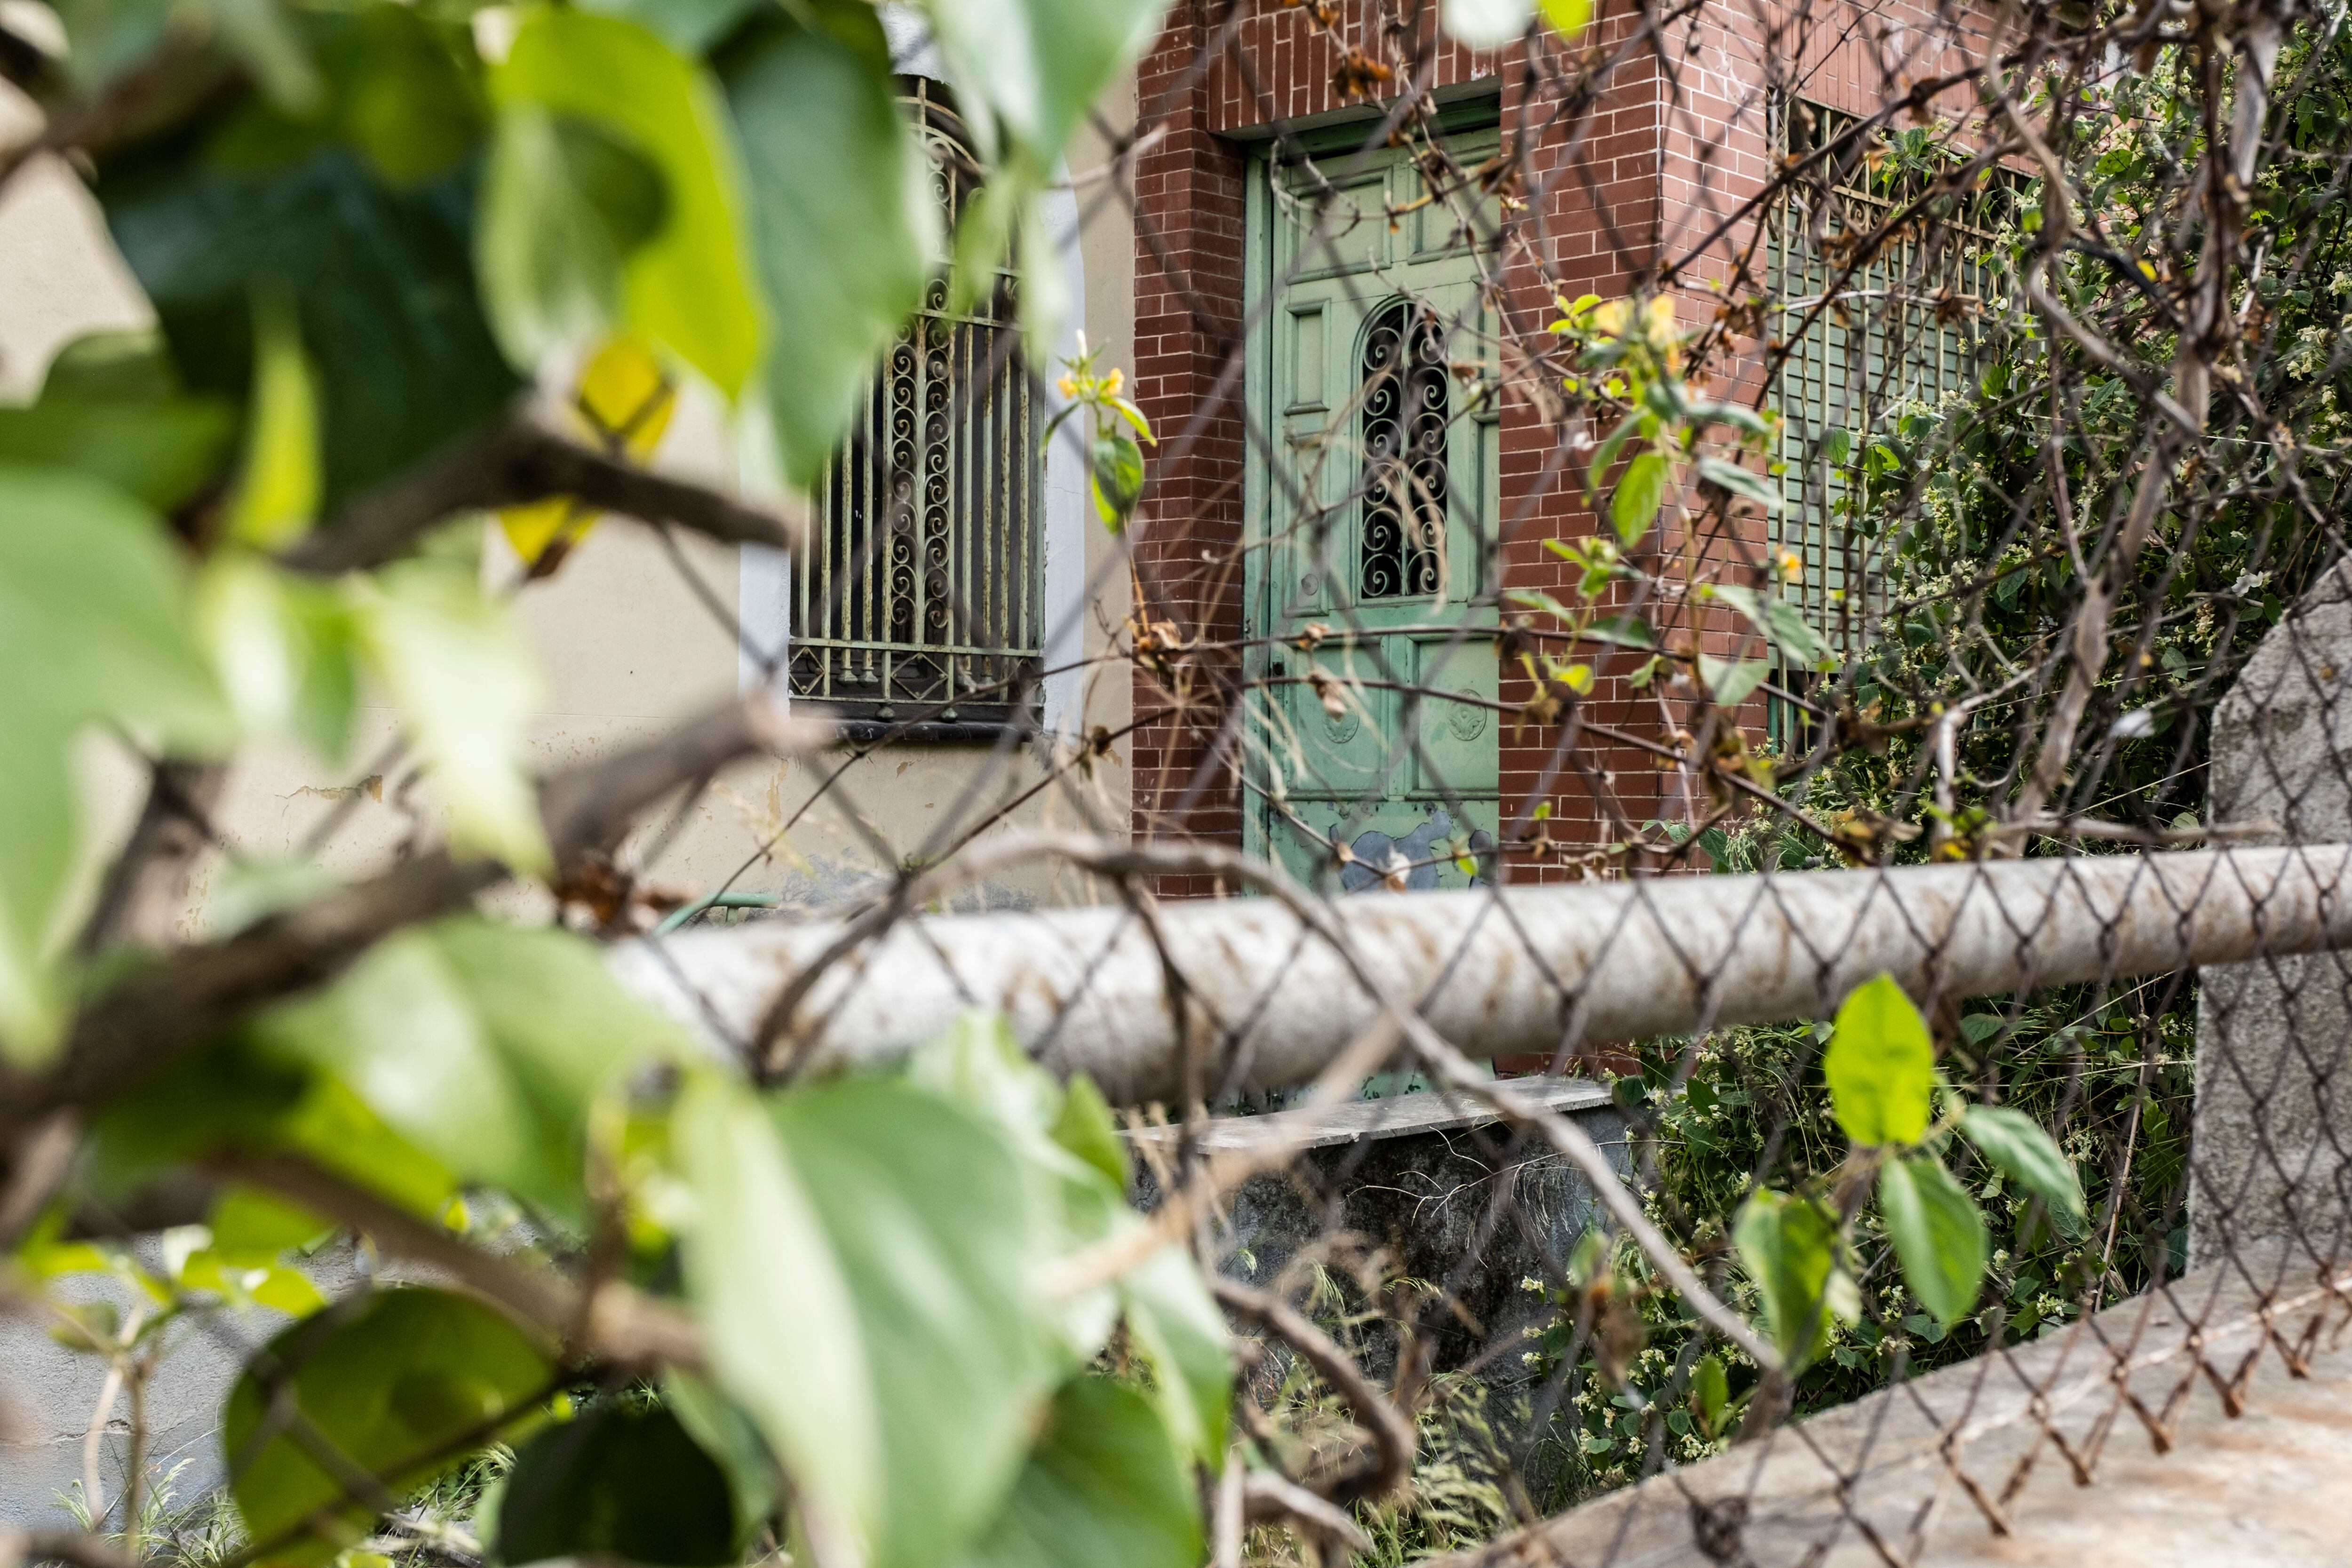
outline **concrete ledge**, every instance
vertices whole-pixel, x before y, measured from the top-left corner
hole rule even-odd
[[[2272,1241],[2023,1347],[1981,1356],[1782,1429],[1762,1441],[1651,1479],[1446,1563],[1449,1568],[1718,1568],[1722,1565],[1942,1568],[2026,1563],[2083,1568],[2336,1568],[2352,1559],[2352,1357],[2336,1345],[2352,1309],[2352,1259]]]

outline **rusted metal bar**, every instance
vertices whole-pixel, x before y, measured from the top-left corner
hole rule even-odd
[[[1335,929],[1365,969],[1415,1003],[1435,1030],[1474,1057],[1548,1052],[1735,1024],[1827,1016],[1856,984],[1885,971],[1920,999],[1979,995],[2352,946],[2352,846],[2331,844],[1746,877],[1685,877],[1538,889],[1348,897],[1330,907]],[[799,1061],[814,1069],[889,1060],[974,1006],[1001,1010],[1029,1049],[1059,1073],[1087,1072],[1118,1102],[1173,1098],[1188,1048],[1204,1056],[1207,1082],[1261,1088],[1307,1083],[1365,1026],[1377,1008],[1340,954],[1279,900],[1258,898],[1163,906],[1164,958],[1140,921],[1116,907],[908,921],[835,966],[810,989],[792,1022]],[[612,960],[625,984],[693,1026],[739,1047],[794,975],[841,934],[839,923],[771,921],[623,947]]]

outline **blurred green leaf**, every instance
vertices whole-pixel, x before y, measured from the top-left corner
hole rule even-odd
[[[1717,1433],[1729,1398],[1729,1391],[1727,1369],[1720,1354],[1709,1353],[1694,1364],[1689,1384],[1691,1403],[1706,1433],[1711,1436]]]
[[[773,1454],[744,1408],[700,1376],[672,1367],[662,1381],[663,1400],[698,1445],[716,1460],[726,1473],[735,1510],[735,1540],[740,1546],[777,1512],[783,1501],[781,1478]]]
[[[195,594],[195,627],[246,734],[257,737],[285,735],[302,740],[322,762],[339,762],[348,749],[359,696],[356,631],[342,596],[335,588],[288,573],[245,551],[222,551],[205,563]]]
[[[784,1152],[810,1194],[856,1307],[879,1445],[875,1510],[865,1520],[877,1568],[934,1568],[967,1544],[1001,1506],[1020,1468],[1041,1405],[1064,1370],[1031,1279],[1040,1251],[1027,1184],[1010,1148],[992,1131],[945,1100],[903,1083],[855,1079],[776,1095],[770,1106]]]
[[[1827,1346],[1833,1321],[1855,1321],[1859,1315],[1858,1289],[1851,1274],[1840,1266],[1841,1239],[1834,1215],[1814,1200],[1759,1189],[1751,1194],[1736,1217],[1733,1237],[1743,1268],[1761,1298],[1769,1337],[1794,1372],[1811,1363]]]
[[[609,1402],[541,1430],[520,1447],[497,1494],[495,1527],[485,1545],[493,1563],[521,1564],[557,1559],[628,1562],[654,1568],[715,1568],[738,1562],[734,1506],[726,1474],[668,1408],[640,1410]]]
[[[1041,175],[1050,171],[1072,132],[1098,98],[1159,34],[1168,0],[928,0],[924,6],[953,80],[970,85],[964,112],[978,136],[982,153],[994,163],[1017,151]]]
[[[1591,0],[1540,0],[1539,10],[1548,26],[1566,43],[1576,44],[1591,18]]]
[[[279,550],[309,530],[317,514],[320,491],[317,395],[292,298],[283,289],[257,289],[253,309],[256,331],[255,362],[244,464],[226,524],[231,540],[262,550]]]
[[[526,874],[549,869],[551,857],[527,765],[525,726],[542,691],[532,647],[509,608],[485,594],[477,577],[436,562],[404,562],[350,584],[354,616],[366,667],[390,697],[452,815],[451,843],[458,850],[488,855]]]
[[[501,111],[488,157],[476,235],[476,262],[489,318],[510,361],[522,370],[535,367],[547,354],[604,332],[622,319],[625,259],[662,226],[667,198],[660,172],[650,161],[602,125],[549,112],[534,102],[517,102]]]
[[[865,1532],[882,1495],[880,1421],[858,1310],[806,1186],[783,1152],[774,1121],[749,1089],[713,1071],[689,1074],[671,1117],[671,1153],[695,1199],[696,1211],[682,1242],[684,1274],[715,1379],[751,1415],[795,1479],[803,1507],[814,1510],[827,1531]]]
[[[2042,1197],[2052,1209],[2079,1221],[2086,1215],[2085,1201],[2074,1166],[2047,1132],[2031,1116],[2011,1108],[1970,1104],[1961,1122],[1961,1131],[1999,1170],[2021,1185]]]
[[[1003,1510],[979,1542],[955,1560],[959,1568],[1195,1568],[1205,1551],[1195,1493],[1182,1456],[1160,1417],[1141,1394],[1107,1378],[1083,1374],[1066,1386],[1054,1401],[1048,1427],[1023,1471]]]
[[[1765,660],[1725,660],[1702,653],[1696,661],[1700,680],[1714,703],[1719,707],[1732,707],[1746,700],[1769,677],[1770,665]]]
[[[1769,511],[1780,510],[1784,503],[1778,490],[1769,479],[1730,461],[1710,457],[1699,458],[1697,467],[1700,477],[1733,494],[1757,502]]]
[[[1121,1277],[1120,1294],[1129,1333],[1154,1370],[1154,1396],[1171,1436],[1187,1455],[1214,1471],[1225,1461],[1227,1414],[1232,1401],[1233,1353],[1225,1320],[1189,1250],[1174,1244],[1159,1250]]]
[[[266,1564],[317,1564],[365,1536],[377,1513],[372,1503],[346,1501],[344,1481],[282,1426],[285,1415],[298,1415],[352,1466],[376,1476],[395,1496],[439,1474],[530,1415],[554,1374],[545,1348],[495,1309],[452,1291],[405,1287],[352,1298],[274,1338],[232,1388],[222,1419],[223,1449],[230,1460],[230,1491]]]
[[[1861,1145],[1913,1144],[1924,1137],[1929,1122],[1934,1085],[1934,1052],[1927,1026],[1914,1005],[1891,976],[1883,973],[1853,990],[1840,1007],[1822,1067],[1836,1120],[1851,1140]]]
[[[1947,1331],[1971,1313],[1985,1270],[1988,1243],[1984,1219],[1973,1199],[1933,1155],[1922,1154],[1885,1162],[1878,1171],[1877,1195],[1881,1216],[1910,1290]]]
[[[480,316],[470,259],[473,174],[462,165],[408,189],[389,185],[359,153],[341,145],[314,145],[291,163],[237,168],[211,155],[211,142],[184,137],[121,163],[101,164],[97,189],[116,242],[155,310],[192,392],[245,404],[253,370],[251,302],[256,287],[277,283],[294,294],[320,402],[322,516],[505,412],[517,384]]]
[[[941,246],[931,169],[903,111],[878,15],[861,0],[810,0],[797,16],[773,16],[733,42],[718,62],[747,164],[768,331],[763,385],[783,477],[804,489],[818,480],[866,396],[881,355],[917,310]]]
[[[1096,1169],[1122,1194],[1126,1192],[1130,1175],[1130,1160],[1108,1103],[1090,1078],[1081,1072],[1068,1081],[1050,1133],[1055,1142]]]
[[[743,226],[738,221],[742,174],[724,103],[709,74],[635,23],[550,7],[530,13],[492,79],[492,96],[501,108],[526,101],[602,126],[659,169],[667,192],[667,219],[659,232],[628,256],[623,265],[623,300],[628,323],[698,368],[730,398],[740,394],[761,354],[763,325],[745,262]]]
[[[1145,473],[1140,446],[1125,429],[1109,429],[1097,437],[1092,453],[1093,496],[1098,515],[1112,534],[1122,533],[1144,489]]]
[[[0,660],[8,679],[0,692],[0,721],[9,743],[0,749],[0,1056],[25,1064],[43,1057],[56,1040],[62,1002],[52,969],[81,830],[77,788],[67,749],[78,731],[102,720],[124,724],[177,751],[211,750],[228,739],[228,713],[190,634],[184,573],[158,520],[138,502],[109,486],[66,470],[0,464]]]
[[[190,500],[218,475],[234,443],[237,416],[229,404],[215,399],[175,398],[165,401],[108,401],[45,393],[42,401],[29,407],[0,407],[0,458],[74,469],[114,486],[157,510],[170,511]]]
[[[1647,535],[1663,506],[1673,468],[1666,456],[1654,450],[1643,450],[1632,459],[1614,493],[1611,505],[1612,524],[1623,548],[1633,548]]]
[[[1825,638],[1807,622],[1800,607],[1780,597],[1732,584],[1717,584],[1710,588],[1713,596],[1738,608],[1771,643],[1801,668],[1813,668],[1830,658],[1831,651]]]
[[[580,9],[628,20],[653,32],[683,56],[697,57],[729,35],[745,18],[761,8],[760,0],[588,0]]]

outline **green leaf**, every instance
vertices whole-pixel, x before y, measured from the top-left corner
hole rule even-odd
[[[1827,641],[1805,619],[1800,608],[1783,598],[1735,585],[1717,584],[1710,588],[1713,596],[1737,607],[1775,646],[1797,664],[1808,668],[1820,667],[1832,657]]]
[[[1968,1106],[1959,1130],[2004,1174],[2043,1200],[2051,1208],[2080,1220],[2086,1216],[2085,1201],[2074,1166],[2047,1132],[2031,1116],[2011,1108],[1974,1104]]]
[[[1744,1268],[1761,1297],[1769,1336],[1793,1372],[1811,1363],[1828,1344],[1832,1321],[1854,1321],[1859,1316],[1858,1289],[1850,1272],[1840,1266],[1842,1242],[1834,1215],[1816,1201],[1759,1189],[1743,1205],[1734,1226],[1734,1241]]]
[[[873,1510],[864,1519],[876,1568],[930,1568],[948,1560],[995,1515],[1018,1474],[1042,1404],[1065,1369],[1031,1279],[1040,1250],[1027,1184],[1011,1148],[989,1128],[945,1100],[901,1082],[851,1080],[781,1094],[770,1103],[783,1151],[811,1196],[856,1310],[866,1378],[872,1391],[879,1447]]]
[[[958,1568],[1193,1568],[1205,1552],[1191,1477],[1166,1427],[1141,1394],[1107,1378],[1087,1375],[1073,1380],[1054,1401],[1048,1430],[1025,1466],[1004,1510],[978,1543],[956,1560]]]
[[[485,595],[477,578],[438,562],[405,562],[351,584],[361,647],[371,672],[390,696],[452,814],[452,847],[497,858],[520,872],[548,869],[551,858],[526,759],[525,726],[541,698],[541,685],[531,647],[509,609]]]
[[[697,57],[731,32],[742,19],[759,8],[759,0],[590,0],[580,7],[591,13],[626,19],[653,32],[683,56]]]
[[[1112,429],[1097,437],[1092,453],[1093,494],[1098,515],[1112,534],[1122,533],[1143,491],[1145,475],[1141,450],[1134,437],[1123,429]]]
[[[158,510],[174,510],[217,477],[236,438],[236,420],[234,407],[217,399],[111,400],[45,393],[41,401],[29,407],[0,408],[0,459],[70,468],[114,486]]]
[[[480,315],[469,256],[474,172],[460,165],[410,189],[388,185],[356,150],[331,143],[315,146],[295,161],[246,166],[215,156],[205,138],[167,140],[119,166],[102,165],[97,189],[116,242],[154,308],[192,392],[245,404],[252,366],[254,289],[274,281],[294,292],[320,396],[323,514],[506,412],[516,383]]]
[[[344,1481],[282,1424],[296,1414],[351,1465],[376,1477],[396,1496],[446,1470],[529,1416],[550,1391],[554,1368],[543,1346],[497,1310],[454,1291],[404,1287],[352,1297],[278,1335],[247,1369],[231,1392],[222,1419],[223,1451],[230,1458],[230,1491],[266,1564],[320,1563],[365,1536],[376,1515],[372,1504],[344,1501]]]
[[[625,261],[663,223],[667,199],[661,174],[649,160],[602,126],[551,113],[534,102],[517,102],[500,112],[488,160],[475,237],[475,255],[485,309],[508,359],[520,369],[532,370],[549,354],[604,332],[622,318]]]
[[[1700,477],[1731,493],[1758,502],[1768,510],[1780,510],[1785,503],[1769,479],[1727,460],[1707,457],[1699,459],[1697,466]]]
[[[1915,1005],[1890,975],[1883,973],[1855,989],[1840,1007],[1822,1068],[1837,1121],[1853,1142],[1862,1145],[1913,1144],[1924,1137],[1930,1121],[1934,1077],[1934,1052],[1927,1026]]]
[[[784,1500],[779,1470],[773,1455],[749,1414],[702,1377],[671,1367],[662,1381],[664,1402],[698,1445],[716,1460],[726,1474],[735,1510],[736,1542],[742,1544],[778,1511]]]
[[[1654,450],[1645,450],[1633,458],[1619,483],[1611,505],[1612,523],[1623,547],[1632,549],[1647,534],[1663,505],[1673,469],[1667,457]]]
[[[1168,8],[1167,0],[928,0],[923,6],[953,81],[969,84],[965,117],[972,123],[983,155],[995,163],[1015,149],[1042,176],[1062,154],[1067,138],[1099,98],[1157,37]]]
[[[1727,1373],[1720,1354],[1710,1353],[1700,1358],[1692,1370],[1689,1386],[1691,1402],[1706,1431],[1711,1436],[1717,1432],[1729,1397]]]
[[[884,1483],[877,1399],[857,1308],[807,1187],[785,1154],[767,1110],[741,1085],[706,1070],[689,1075],[671,1117],[671,1153],[695,1199],[695,1215],[683,1237],[684,1275],[716,1380],[750,1414],[794,1479],[802,1500],[834,1532],[862,1532],[879,1503]]]
[[[26,1064],[44,1056],[57,1037],[61,1002],[51,970],[82,828],[77,790],[66,752],[84,726],[106,719],[144,732],[175,751],[209,750],[227,739],[228,713],[190,634],[184,574],[158,519],[120,490],[68,471],[0,464],[0,668],[8,671],[0,712],[8,744],[0,748],[0,1056]]]
[[[803,489],[818,479],[863,405],[883,353],[917,309],[940,252],[939,216],[929,165],[902,110],[878,13],[861,0],[808,0],[806,26],[779,14],[732,44],[718,62],[747,164],[769,331],[763,372],[767,407],[784,478]]]
[[[1121,1277],[1120,1291],[1129,1333],[1153,1368],[1156,1399],[1171,1436],[1191,1458],[1216,1471],[1225,1458],[1227,1415],[1232,1398],[1233,1354],[1225,1321],[1189,1251],[1171,1243]]]
[[[1050,1131],[1053,1141],[1098,1171],[1123,1195],[1130,1177],[1129,1155],[1107,1102],[1090,1077],[1081,1073],[1070,1079]]]
[[[1597,620],[1582,634],[1589,639],[1642,650],[1653,649],[1656,646],[1650,627],[1636,616],[1629,615]]]
[[[547,8],[530,13],[492,79],[492,98],[502,107],[525,101],[599,124],[660,169],[668,195],[667,222],[624,266],[623,297],[628,323],[698,368],[730,398],[740,393],[760,358],[762,323],[747,269],[738,214],[742,179],[725,106],[710,76],[638,25],[567,9]]]
[[[1988,1243],[1984,1219],[1973,1199],[1933,1155],[1922,1154],[1885,1162],[1878,1170],[1877,1194],[1881,1215],[1911,1291],[1948,1331],[1972,1310],[1986,1266]]]
[[[519,1564],[564,1558],[628,1562],[657,1568],[710,1568],[737,1563],[735,1507],[726,1474],[668,1408],[636,1410],[609,1402],[540,1432],[520,1448],[499,1491],[494,1535],[485,1542],[493,1562]]]
[[[464,1180],[498,1187],[568,1223],[584,1219],[582,1178],[585,1129],[594,1100],[638,1065],[685,1054],[674,1027],[622,993],[587,943],[560,931],[514,929],[465,917],[383,941],[325,993],[273,1009],[255,1026],[267,1047],[336,1074],[400,1135]]]
[[[341,596],[333,588],[288,573],[244,551],[223,551],[205,564],[195,593],[195,626],[242,728],[249,735],[300,738],[321,759],[333,763],[347,752],[359,694],[355,630]]]
[[[210,888],[204,905],[206,935],[215,940],[232,936],[280,911],[299,906],[340,886],[339,879],[323,867],[310,860],[260,860],[234,858],[230,858]]]
[[[261,550],[279,550],[308,531],[317,514],[320,492],[317,396],[292,299],[282,288],[257,290],[253,311],[256,331],[255,364],[244,466],[226,526],[231,539]]]
[[[1769,664],[1763,660],[1726,660],[1701,653],[1697,661],[1700,680],[1715,704],[1720,707],[1731,707],[1746,700],[1769,675]]]

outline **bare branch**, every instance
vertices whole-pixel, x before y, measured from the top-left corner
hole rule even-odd
[[[1373,1451],[1366,1462],[1357,1464],[1316,1484],[1315,1494],[1327,1503],[1342,1506],[1359,1500],[1384,1495],[1403,1485],[1411,1474],[1417,1445],[1412,1422],[1367,1381],[1352,1356],[1281,1298],[1214,1275],[1210,1277],[1211,1289],[1223,1307],[1285,1342],[1314,1368],[1350,1407],[1357,1423],[1372,1440]]]
[[[323,574],[366,569],[394,558],[425,530],[457,512],[505,507],[557,497],[574,497],[593,506],[651,523],[669,523],[726,544],[752,544],[789,551],[797,547],[797,530],[780,518],[710,489],[635,468],[519,419],[450,451],[350,504],[333,526],[312,535],[287,552],[282,560],[295,569]]]
[[[0,1147],[13,1143],[33,1124],[56,1111],[93,1102],[213,1035],[252,1007],[329,980],[381,938],[404,926],[455,911],[509,875],[499,863],[436,851],[273,917],[224,941],[183,950],[166,963],[116,985],[79,1016],[58,1065],[35,1078],[0,1072]],[[761,749],[779,756],[803,753],[830,742],[830,726],[787,720],[762,694],[711,710],[652,742],[555,777],[541,787],[541,811],[561,867],[619,837],[635,815],[679,784],[706,776],[732,758]]]

